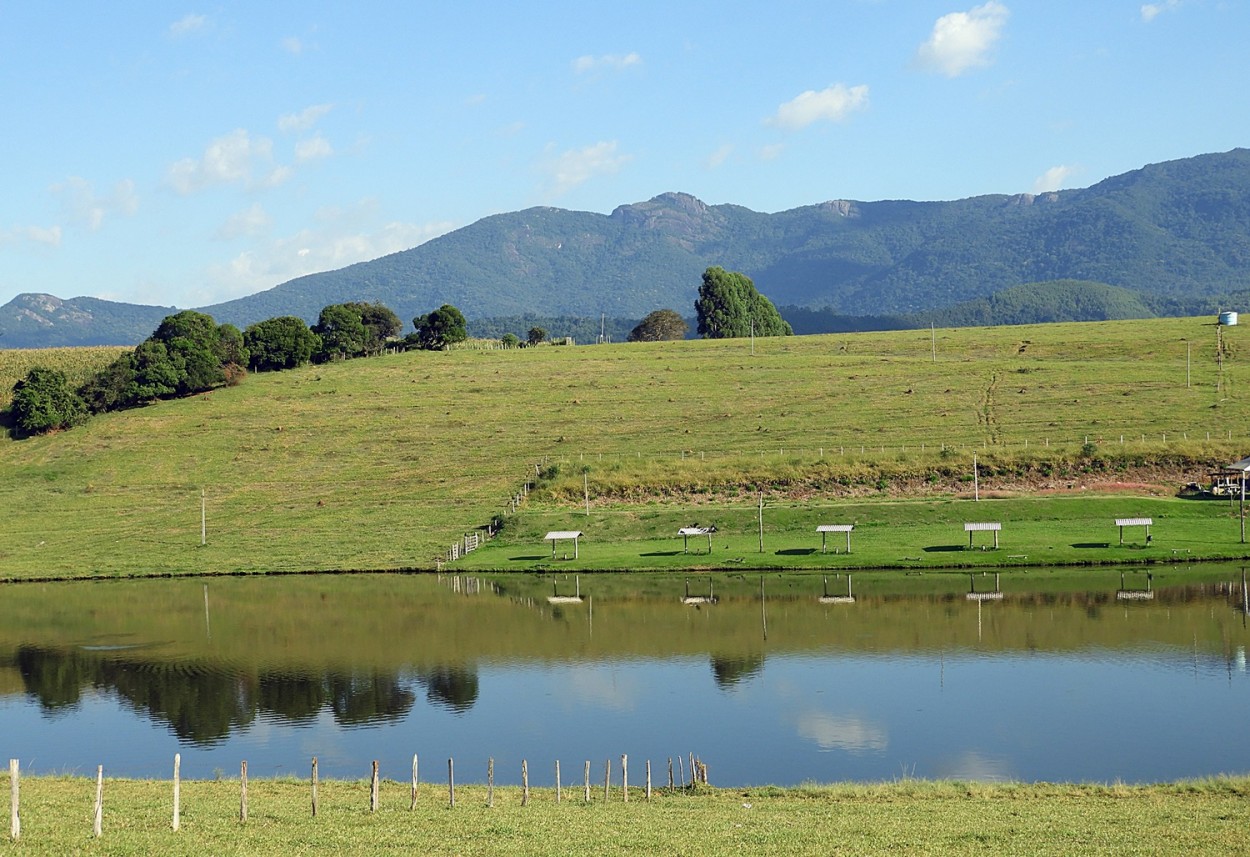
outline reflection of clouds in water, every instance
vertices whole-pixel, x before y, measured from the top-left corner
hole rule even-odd
[[[960,755],[947,759],[939,760],[935,767],[934,776],[939,779],[949,779],[979,781],[1010,781],[1017,778],[1012,775],[1008,760],[991,758],[975,751],[966,751]]]
[[[811,711],[798,715],[795,728],[800,736],[812,741],[825,750],[839,749],[844,750],[885,750],[889,742],[886,730],[871,722],[855,717],[837,717],[821,712]]]
[[[570,669],[567,674],[567,687],[562,689],[568,690],[572,697],[583,703],[590,704],[617,711],[631,711],[635,709],[638,701],[642,695],[642,689],[635,674],[624,674],[612,667],[584,667],[578,666]]]

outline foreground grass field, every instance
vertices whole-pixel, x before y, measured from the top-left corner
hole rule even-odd
[[[91,836],[95,779],[60,777],[22,778],[22,828],[20,841],[9,846],[17,854],[217,854],[408,853],[477,855],[607,853],[696,855],[751,854],[1220,854],[1243,853],[1250,781],[1242,778],[1137,787],[898,782],[878,785],[732,790],[701,787],[697,792],[657,793],[649,803],[635,784],[626,804],[616,783],[606,803],[600,781],[586,805],[580,782],[555,804],[553,788],[533,789],[526,807],[519,788],[497,788],[490,808],[484,786],[457,788],[457,806],[450,809],[446,786],[423,786],[415,810],[409,810],[409,785],[383,781],[378,812],[370,812],[368,782],[321,782],[319,816],[311,818],[309,784],[295,781],[250,780],[248,822],[241,823],[239,781],[183,781],[180,831],[172,831],[172,796],[169,782],[106,780],[101,839]],[[7,774],[0,785],[8,792]]]
[[[598,547],[620,541],[619,567],[686,565],[672,556],[674,523],[721,521],[725,538],[743,537],[748,546],[728,549],[748,560],[755,491],[767,494],[766,528],[781,526],[784,539],[765,533],[771,564],[811,565],[815,523],[859,520],[865,562],[935,555],[962,542],[961,520],[1004,518],[1003,550],[989,559],[1057,551],[1056,561],[1109,561],[1126,556],[1074,546],[1116,541],[1106,517],[1122,513],[1116,504],[1025,511],[940,509],[929,504],[969,492],[974,453],[985,497],[1007,482],[1046,480],[1056,490],[1099,492],[1102,485],[1162,469],[1169,489],[1250,452],[1250,408],[1240,394],[1248,379],[1240,327],[1217,331],[1207,318],[1005,328],[898,332],[742,341],[736,340],[404,354],[250,377],[236,388],[101,417],[69,432],[22,441],[0,440],[0,514],[7,524],[0,548],[0,579],[197,573],[432,568],[462,535],[509,513],[522,484],[543,475],[509,530],[499,568],[541,561],[541,544],[514,551],[549,524],[593,531],[574,520],[589,494]],[[1200,544],[1205,555],[1235,556],[1227,505],[1160,508],[1156,545],[1127,557],[1153,558]],[[915,536],[874,557],[887,529],[911,521]],[[1125,501],[1122,512],[1141,515],[1145,504]],[[923,486],[921,505],[898,504]]]

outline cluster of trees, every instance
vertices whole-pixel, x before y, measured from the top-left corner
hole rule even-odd
[[[376,303],[351,302],[324,307],[312,328],[296,316],[281,316],[251,325],[242,331],[230,324],[218,325],[210,315],[189,310],[165,317],[154,333],[131,352],[121,355],[76,390],[61,371],[36,366],[14,386],[10,414],[16,436],[27,436],[70,428],[85,421],[90,415],[144,405],[157,400],[188,396],[240,381],[248,371],[277,371],[296,368],[309,362],[325,362],[380,354],[386,347],[439,349],[466,338],[466,322],[459,310],[450,304],[412,320],[417,331],[400,340],[402,322],[391,309]]]

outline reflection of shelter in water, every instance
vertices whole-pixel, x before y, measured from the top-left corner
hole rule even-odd
[[[682,600],[682,604],[692,605],[711,604],[715,604],[717,599],[714,595],[712,581],[709,577],[708,596],[690,595],[690,586],[688,577],[685,581],[685,594]]]
[[[575,576],[575,594],[571,596],[567,595],[561,596],[558,591],[558,585],[557,581],[553,579],[553,594],[547,598],[547,602],[552,604],[573,603],[582,603],[583,600],[580,594],[580,580],[579,576]]]
[[[829,596],[827,576],[823,578],[823,593],[819,600],[822,604],[851,604],[855,603],[855,599],[852,593],[852,586],[851,575],[847,574],[847,594],[844,596]]]
[[[1135,601],[1144,600],[1154,600],[1155,594],[1152,588],[1153,573],[1148,572],[1146,576],[1146,585],[1145,589],[1129,589],[1125,587],[1125,576],[1123,571],[1120,575],[1120,587],[1116,594],[1116,599],[1122,601],[1131,600]]]
[[[1000,576],[997,571],[994,576],[994,589],[992,592],[988,591],[978,592],[975,586],[975,575],[970,573],[970,589],[966,596],[967,600],[981,601],[996,600],[1002,600],[1004,597],[1000,587]]]

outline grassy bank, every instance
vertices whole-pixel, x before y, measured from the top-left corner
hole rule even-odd
[[[171,830],[172,798],[170,782],[106,780],[101,839],[91,836],[95,779],[68,777],[22,778],[22,835],[11,851],[34,854],[270,854],[411,852],[467,855],[605,853],[711,855],[734,853],[835,854],[1229,854],[1244,851],[1245,808],[1250,782],[1243,778],[1144,786],[978,784],[906,781],[876,785],[797,788],[701,789],[693,793],[656,793],[649,803],[635,783],[625,804],[617,781],[605,803],[601,780],[585,804],[580,781],[557,805],[553,788],[533,789],[526,807],[519,788],[496,788],[491,808],[483,785],[457,788],[457,806],[449,808],[446,785],[423,785],[414,811],[409,809],[409,784],[383,781],[378,812],[370,812],[368,782],[322,781],[319,790],[320,815],[311,818],[309,783],[289,780],[250,780],[248,822],[241,823],[238,780],[183,782],[181,830]],[[8,793],[7,774],[0,785]]]
[[[725,509],[725,533],[746,532],[754,492],[841,519],[853,514],[869,528],[879,513],[821,506],[910,497],[918,485],[933,499],[967,493],[973,454],[985,465],[979,489],[989,493],[1005,485],[1068,490],[1157,471],[1169,482],[1206,479],[1208,467],[1241,458],[1250,444],[1250,409],[1239,393],[1250,379],[1241,352],[1242,327],[1226,329],[1217,355],[1215,329],[1205,318],[937,331],[936,358],[929,331],[782,338],[749,342],[732,340],[403,354],[249,377],[236,388],[99,417],[68,432],[21,441],[0,440],[0,513],[6,522],[0,576],[9,579],[194,573],[429,568],[465,533],[511,512],[511,500],[538,471],[545,476],[523,507],[539,515],[514,531],[573,518],[586,497],[622,524],[651,511],[672,511],[662,543],[617,558],[636,568],[640,555],[671,552],[672,521],[703,522],[705,504]],[[1040,532],[1025,546],[1003,530],[1012,555],[1083,541],[1086,536]],[[807,539],[773,544],[773,562],[803,567],[806,547]],[[919,534],[903,555],[960,541],[943,530]],[[646,526],[621,538],[647,539]]]

